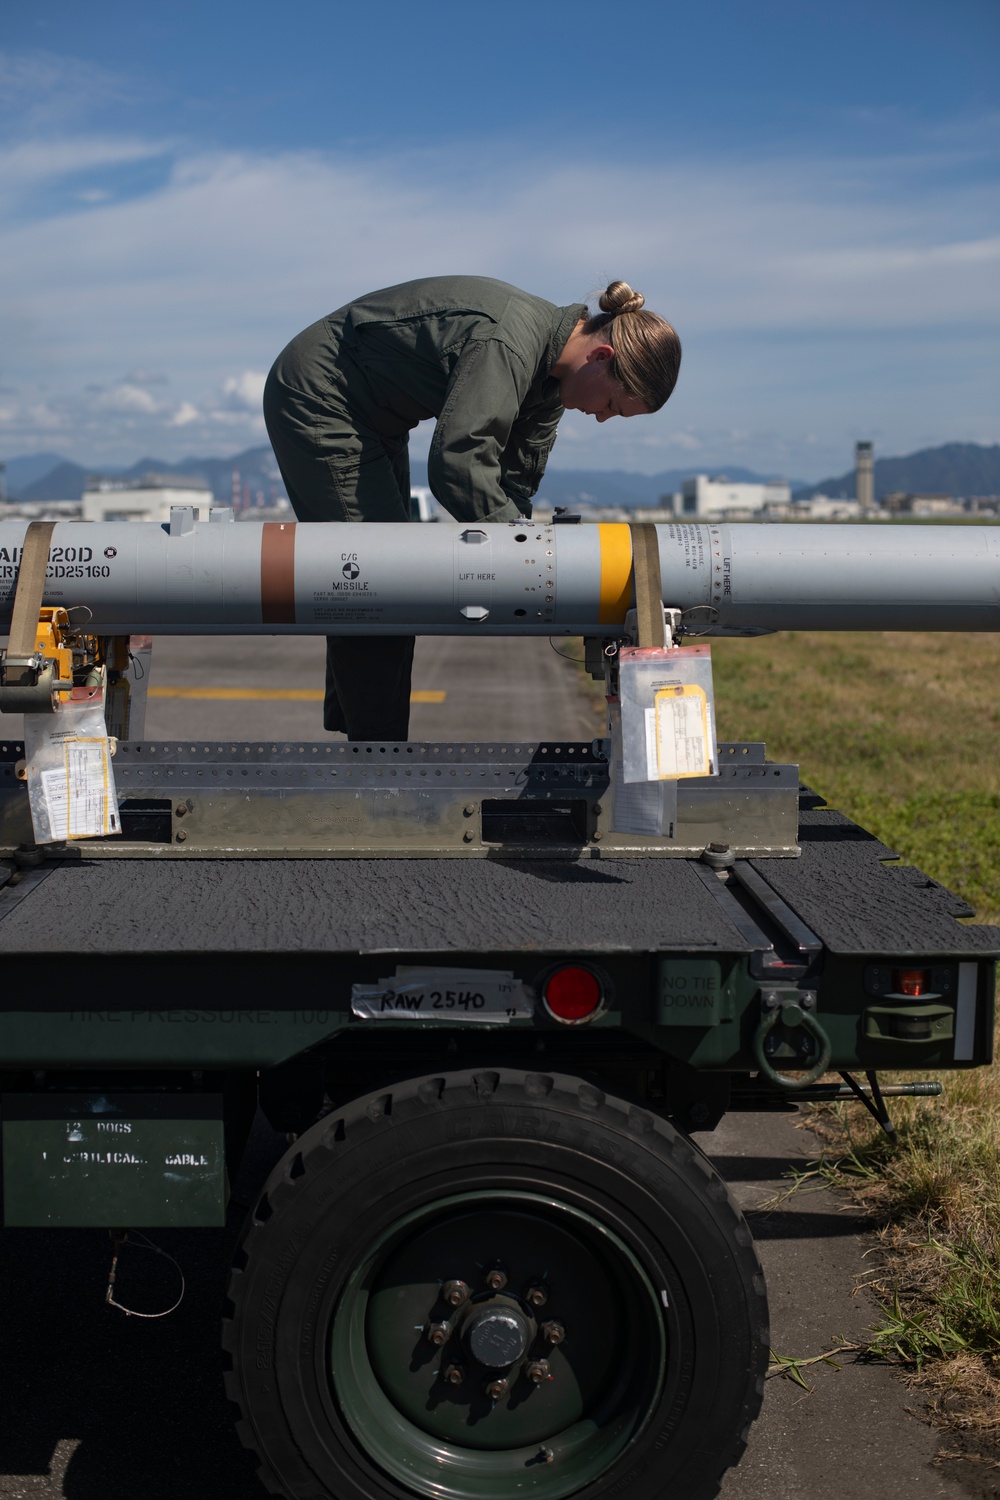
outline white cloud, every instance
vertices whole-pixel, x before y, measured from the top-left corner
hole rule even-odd
[[[222,384],[222,394],[224,402],[236,410],[246,410],[256,412],[260,411],[266,374],[252,371],[245,371],[239,375],[227,377]]]
[[[175,428],[184,427],[200,420],[201,414],[190,402],[184,400],[169,419],[168,426]]]
[[[82,59],[38,50],[0,53],[0,111],[10,117],[13,129],[27,135],[62,129],[92,116],[97,103],[104,109],[110,104],[126,101],[138,102],[144,95],[148,99],[149,84],[148,77],[141,83]]]
[[[8,218],[0,229],[0,252],[18,313],[10,316],[2,380],[19,391],[24,426],[6,424],[11,443],[26,452],[40,427],[28,415],[39,404],[58,414],[89,462],[134,448],[173,456],[181,439],[240,445],[262,440],[259,400],[264,371],[289,336],[368,287],[455,269],[498,276],[565,304],[622,275],[678,325],[686,350],[680,386],[668,409],[654,418],[596,428],[577,419],[563,423],[556,462],[664,467],[684,452],[763,454],[779,432],[808,451],[812,468],[849,449],[854,430],[877,419],[898,450],[994,428],[995,414],[985,387],[982,330],[1000,315],[999,241],[991,232],[990,184],[956,180],[931,194],[913,191],[899,162],[681,161],[635,170],[614,165],[489,160],[427,154],[361,162],[304,152],[263,155],[184,152],[177,148],[166,181],[138,195],[82,206],[70,197],[56,216]],[[6,182],[30,199],[32,187],[99,168],[106,173],[163,155],[163,143],[75,136],[20,143]],[[149,380],[119,373],[131,366],[168,372],[173,401],[153,399]],[[81,394],[95,380],[107,389],[97,398]]]
[[[147,389],[138,385],[121,383],[108,390],[97,393],[94,404],[98,410],[121,414],[138,413],[149,415],[162,412],[163,407]]]
[[[167,149],[163,144],[131,139],[92,137],[67,137],[63,138],[44,138],[7,145],[0,155],[0,201],[8,214],[14,212],[20,196],[50,187],[52,183],[97,171],[103,172],[163,158]],[[105,202],[111,194],[107,189],[75,188],[72,195],[77,200],[98,204]]]

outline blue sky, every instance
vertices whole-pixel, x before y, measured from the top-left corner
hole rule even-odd
[[[855,438],[871,437],[884,455],[949,441],[1000,441],[1000,230],[998,204],[1000,7],[995,0],[840,0],[700,0],[700,4],[454,3],[221,0],[89,0],[0,0],[0,298],[0,457],[52,449],[92,466],[236,451],[262,439],[258,392],[273,356],[304,325],[371,287],[446,270],[497,275],[563,304],[582,299],[613,277],[626,278],[679,327],[686,351],[677,394],[659,415],[601,426],[572,413],[563,422],[552,465],[641,469],[738,465],[810,479],[849,468]]]

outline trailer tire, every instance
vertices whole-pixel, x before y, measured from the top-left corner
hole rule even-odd
[[[307,1131],[274,1170],[251,1214],[234,1261],[223,1340],[230,1362],[226,1390],[241,1409],[240,1436],[259,1456],[264,1487],[287,1500],[405,1500],[433,1496],[448,1500],[606,1500],[711,1499],[725,1470],[739,1460],[762,1397],[768,1338],[765,1289],[751,1236],[724,1184],[694,1145],[662,1119],[574,1077],[505,1069],[456,1072],[411,1080],[353,1102]]]

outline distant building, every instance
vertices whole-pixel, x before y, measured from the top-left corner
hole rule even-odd
[[[189,506],[201,511],[200,519],[207,521],[214,497],[210,488],[203,480],[183,476],[149,473],[141,476],[138,481],[94,476],[87,480],[82,497],[82,520],[93,522],[134,521],[168,522],[173,506]]]
[[[822,494],[818,494],[806,499],[793,502],[791,509],[793,518],[830,521],[855,520],[860,517],[860,507],[858,501],[844,498],[833,498]]]
[[[679,512],[679,506],[675,504],[675,496],[669,495],[661,497],[659,506],[638,506],[624,513],[631,522],[659,524],[668,523],[674,520]]]
[[[883,508],[891,514],[908,514],[919,517],[952,516],[963,514],[966,509],[962,501],[944,493],[922,493],[894,492],[885,496],[882,501]]]
[[[684,480],[680,494],[679,515],[683,518],[745,518],[765,509],[787,507],[792,502],[789,483],[783,480],[761,483],[742,483],[729,481],[725,476],[708,477],[702,474]]]
[[[947,495],[912,495],[911,500],[910,513],[919,517],[948,516],[957,516],[963,514],[965,509],[964,504],[959,500]]]
[[[429,487],[411,486],[410,495],[410,520],[428,522],[450,521],[455,520],[434,496]]]
[[[874,459],[872,443],[858,441],[855,448],[856,461],[855,478],[856,497],[861,513],[866,515],[873,511],[875,505],[874,482]]]
[[[30,522],[49,520],[60,521],[81,520],[81,500],[11,500],[3,507],[2,519],[6,521],[23,520]]]

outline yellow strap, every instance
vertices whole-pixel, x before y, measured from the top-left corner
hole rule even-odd
[[[657,530],[655,524],[637,523],[630,526],[632,545],[638,646],[664,648],[665,634]]]
[[[8,656],[17,658],[34,655],[52,533],[56,522],[35,522],[28,525],[23,543],[17,577],[8,646]]]

